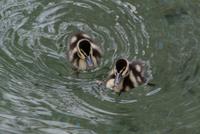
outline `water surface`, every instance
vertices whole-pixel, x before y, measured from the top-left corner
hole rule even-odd
[[[200,131],[200,96],[199,85],[200,87],[199,71],[200,47],[199,43],[200,39],[200,17],[200,3],[195,0],[188,0],[184,1],[180,0],[171,1],[163,0],[152,0],[150,1],[140,0],[42,0],[0,0],[0,133],[5,134],[106,134],[180,134],[198,134]],[[156,83],[156,87],[141,86],[127,93],[123,94],[119,97],[107,89],[96,84],[96,80],[103,80],[112,66],[113,61],[121,57],[125,57],[130,60],[135,59],[143,59],[150,65],[154,83]],[[77,78],[65,56],[67,45],[71,35],[79,31],[83,31],[91,35],[104,51],[101,65],[93,71],[81,73]]]

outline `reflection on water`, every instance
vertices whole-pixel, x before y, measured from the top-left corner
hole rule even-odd
[[[43,133],[54,134],[56,133],[67,134],[71,133],[76,134],[97,134],[107,133],[112,134],[125,133],[129,134],[138,133],[198,133],[200,124],[198,117],[200,109],[199,105],[200,99],[200,95],[198,89],[200,82],[198,78],[199,74],[199,50],[199,29],[200,23],[198,10],[200,5],[197,1],[193,0],[186,2],[177,0],[176,2],[162,0],[150,1],[113,0],[109,1],[105,0],[69,0],[49,1],[45,0],[41,1],[37,0],[1,0],[0,5],[0,97],[0,133],[7,133],[18,134],[25,133]],[[131,60],[135,58],[144,60],[149,63],[152,69],[153,81],[158,85],[155,87],[141,86],[119,97],[107,89],[96,84],[96,80],[103,80],[112,66],[113,61],[121,57],[125,57]],[[101,64],[97,69],[87,72],[82,73],[77,78],[65,56],[67,45],[71,35],[79,31],[84,31],[90,35],[100,44],[104,51],[104,53]]]

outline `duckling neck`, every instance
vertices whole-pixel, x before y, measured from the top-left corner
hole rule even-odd
[[[86,61],[82,59],[79,59],[78,66],[79,66],[79,70],[86,70],[87,66]]]

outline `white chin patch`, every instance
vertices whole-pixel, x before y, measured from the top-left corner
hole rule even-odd
[[[137,64],[135,67],[137,72],[141,72],[141,66]]]
[[[70,43],[72,44],[76,42],[77,41],[77,37],[75,36],[74,35],[71,39]]]

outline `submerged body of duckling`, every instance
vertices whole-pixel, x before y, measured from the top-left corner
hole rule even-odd
[[[91,38],[91,37],[84,33],[78,33],[74,35],[71,38],[68,50],[68,54],[69,60],[72,64],[73,68],[79,71],[80,70],[84,70],[93,69],[98,66],[99,62],[100,64],[100,59],[102,55],[102,52],[99,46],[97,46]]]

